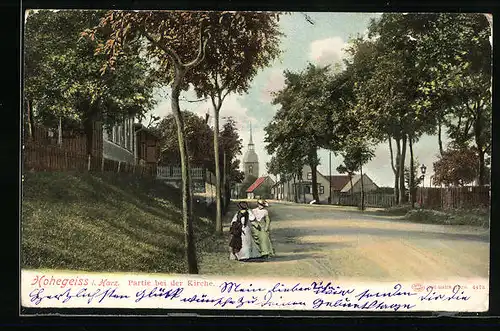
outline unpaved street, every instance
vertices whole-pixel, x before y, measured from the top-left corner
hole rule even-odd
[[[395,281],[445,280],[449,277],[488,277],[489,267],[489,236],[487,230],[461,226],[446,226],[410,223],[396,218],[379,216],[373,213],[363,213],[333,206],[317,206],[284,204],[273,202],[270,208],[272,240],[277,254],[273,259],[263,262],[243,262],[229,261],[229,247],[224,247],[217,253],[212,253],[204,257],[200,267],[201,274],[233,275],[259,277],[273,276],[288,277],[322,277],[364,280]],[[227,237],[227,220],[225,227]]]

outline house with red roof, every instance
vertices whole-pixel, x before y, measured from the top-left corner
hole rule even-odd
[[[264,176],[256,179],[254,183],[252,183],[246,191],[247,197],[247,199],[258,199],[262,198],[266,199],[271,198],[271,189],[274,185],[275,184],[273,180],[268,176]],[[269,188],[269,192],[265,192],[267,188]]]

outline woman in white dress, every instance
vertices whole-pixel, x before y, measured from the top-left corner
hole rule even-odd
[[[232,238],[230,244],[231,249],[230,256],[230,260],[236,260],[243,261],[254,258],[260,257],[260,253],[259,248],[256,244],[253,239],[251,226],[251,222],[255,220],[254,214],[249,210],[246,202],[241,202],[238,204],[239,210],[234,216],[231,222],[231,230]]]

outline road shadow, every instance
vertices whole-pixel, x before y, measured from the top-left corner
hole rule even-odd
[[[296,240],[294,239],[303,235],[314,236],[320,236],[365,235],[401,239],[421,239],[444,240],[478,241],[486,243],[490,242],[488,231],[476,234],[458,233],[450,233],[430,231],[414,231],[391,229],[385,229],[362,227],[339,227],[332,224],[332,229],[322,228],[317,230],[294,228],[281,228],[272,230],[272,235],[276,238],[285,238],[285,242],[290,243]]]
[[[307,259],[313,259],[318,257],[319,255],[318,254],[300,253],[295,253],[287,255],[282,255],[278,253],[277,255],[269,258],[258,258],[249,260],[244,262],[245,263],[270,263],[274,262],[295,261]]]

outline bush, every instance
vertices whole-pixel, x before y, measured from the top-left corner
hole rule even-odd
[[[482,212],[478,214],[477,210],[467,210],[451,211],[447,212],[427,209],[416,209],[408,211],[404,218],[413,222],[430,224],[451,225],[464,225],[485,227],[485,228],[489,227],[489,213]]]
[[[386,209],[379,211],[381,212],[388,215],[398,215],[403,216],[407,214],[408,212],[412,210],[412,209],[411,205],[396,205],[391,207],[385,208]]]

